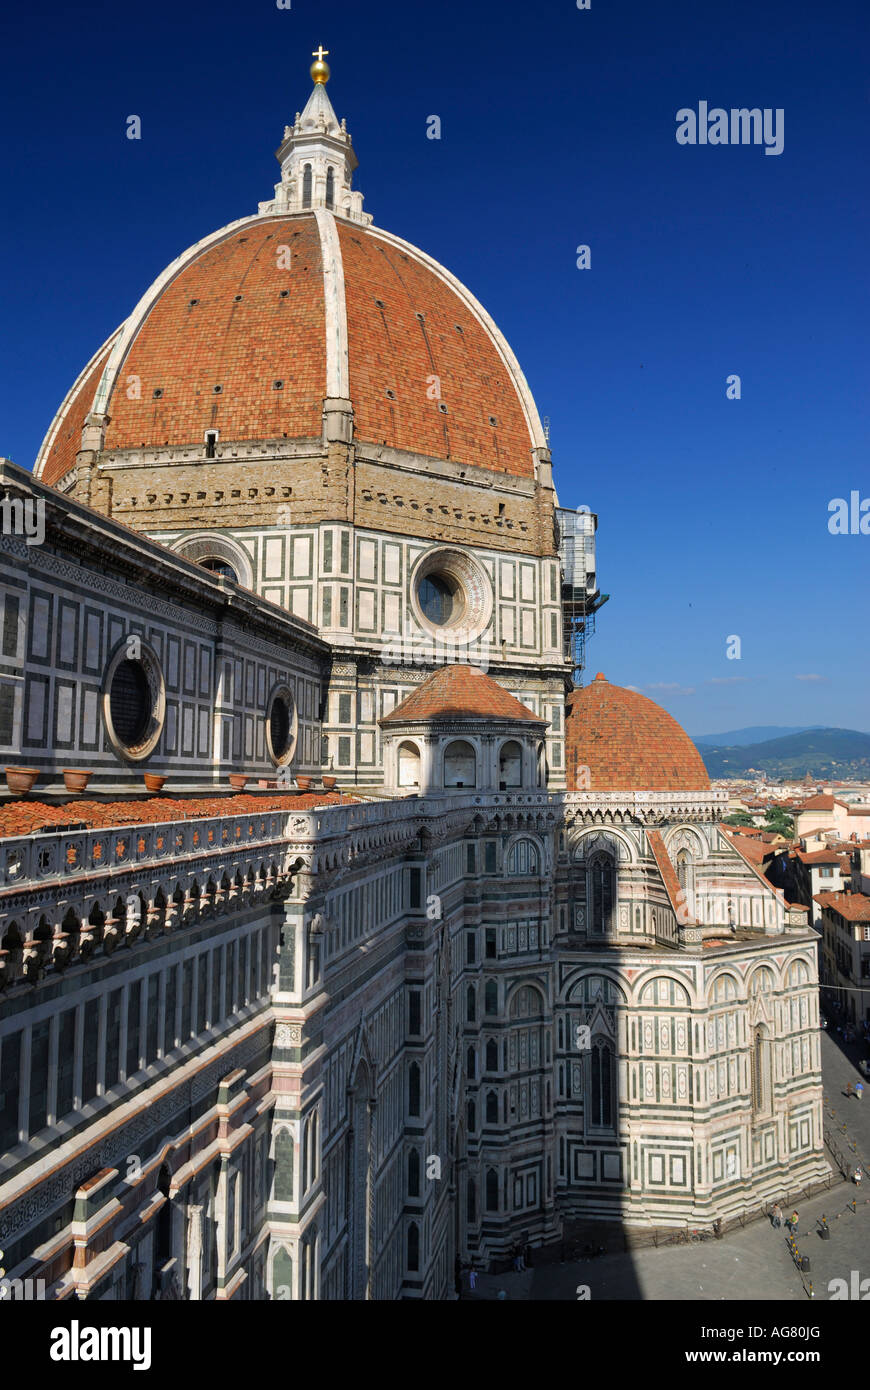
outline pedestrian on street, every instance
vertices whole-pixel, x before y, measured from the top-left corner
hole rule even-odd
[[[469,1287],[470,1291],[475,1291],[477,1286],[477,1272],[474,1266],[472,1264],[468,1277]]]
[[[778,1203],[773,1205],[772,1214],[772,1220],[774,1229],[781,1229],[783,1218],[783,1213],[781,1208]]]
[[[790,1223],[792,1235],[796,1236],[798,1232],[799,1216],[798,1212],[795,1210],[792,1214]]]
[[[855,1085],[855,1089],[854,1087],[856,1097],[860,1100],[862,1099],[863,1095],[864,1088],[863,1083],[859,1081]]]

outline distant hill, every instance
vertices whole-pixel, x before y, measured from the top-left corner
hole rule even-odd
[[[742,746],[735,744],[711,745],[694,740],[711,778],[746,776],[751,770],[765,773],[769,778],[800,779],[808,772],[815,779],[847,779],[870,780],[870,735],[859,731],[831,728],[816,728]]]
[[[727,746],[731,747],[742,746],[768,741],[785,736],[804,732],[809,728],[818,728],[822,726],[751,726],[736,730],[713,734],[693,736],[693,741],[697,744],[711,744],[718,747]]]

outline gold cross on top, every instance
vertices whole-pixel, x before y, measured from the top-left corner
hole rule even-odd
[[[316,51],[311,54],[321,62],[325,56],[329,54],[329,50],[324,50],[321,43]]]

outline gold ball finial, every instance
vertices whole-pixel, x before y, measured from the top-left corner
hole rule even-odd
[[[322,44],[313,52],[312,56],[317,60],[310,66],[310,75],[315,84],[324,84],[329,80],[330,74],[330,69],[328,64],[323,60],[324,56],[328,54],[329,50],[324,50]]]

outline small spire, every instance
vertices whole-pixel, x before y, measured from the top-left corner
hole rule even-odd
[[[275,198],[259,204],[260,214],[294,213],[323,208],[356,223],[367,226],[373,218],[362,211],[363,195],[352,189],[352,176],[358,164],[344,118],[340,124],[325,89],[331,71],[324,58],[328,52],[321,43],[312,55],[315,60],[309,68],[314,87],[302,113],[297,113],[292,127],[284,126],[284,139],[275,154],[281,166],[281,180],[275,187]]]

